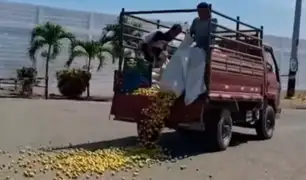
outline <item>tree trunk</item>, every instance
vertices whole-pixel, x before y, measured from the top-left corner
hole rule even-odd
[[[88,82],[87,91],[87,98],[91,97],[90,96],[90,82]],[[90,57],[88,60],[87,72],[90,73],[91,59]]]
[[[51,51],[51,45],[49,45],[48,50],[47,57],[46,57],[45,72],[45,91],[44,93],[45,99],[48,99],[48,96],[49,92],[48,94],[49,79],[49,63]]]

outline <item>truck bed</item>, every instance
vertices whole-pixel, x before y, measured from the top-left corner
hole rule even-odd
[[[262,42],[263,34],[263,27],[257,28],[242,22],[238,18],[234,19],[215,11],[214,14],[236,23],[236,29],[231,29],[219,24],[214,24],[219,28],[214,32],[208,33],[210,47],[207,53],[206,70],[204,75],[208,92],[198,98],[195,102],[188,106],[184,106],[183,97],[178,98],[172,108],[170,119],[166,122],[170,124],[180,122],[190,122],[199,120],[204,106],[208,106],[216,101],[228,102],[227,101],[236,103],[243,102],[262,102],[265,95],[266,73],[266,67],[263,56],[263,46]],[[125,93],[122,84],[130,84],[123,82],[122,75],[123,71],[122,64],[133,57],[125,57],[123,53],[119,62],[119,70],[115,73],[114,84],[114,96],[111,110],[111,114],[114,115],[116,120],[135,122],[144,118],[141,112],[142,109],[148,107],[151,103],[148,97],[136,95],[129,95],[132,93]],[[165,11],[126,12],[121,14],[121,19],[124,16],[144,22],[154,23],[135,15],[140,14],[186,12],[194,12],[197,10],[167,10]],[[139,48],[135,46],[125,46],[122,40],[121,47],[136,50]],[[124,28],[131,28],[130,25],[122,24],[122,33]],[[129,39],[132,37],[123,33],[121,37]],[[140,30],[145,33],[150,32],[138,27],[134,29]],[[241,30],[241,25],[248,28]],[[141,38],[135,37],[133,39],[141,40]],[[214,23],[210,21],[210,26]],[[143,87],[140,83],[139,87]],[[161,26],[157,24],[158,28]]]
[[[171,114],[170,119],[166,122],[170,122],[169,126],[178,122],[182,123],[186,123],[199,120],[202,107],[206,100],[215,101],[238,101],[236,102],[244,101],[248,102],[257,101],[263,101],[263,96],[264,68],[261,61],[253,59],[250,56],[236,55],[223,49],[222,47],[217,47],[212,50],[210,68],[209,85],[209,93],[204,97],[202,96],[189,106],[185,106],[183,99],[183,97],[178,98],[171,110]],[[148,107],[151,103],[148,97],[140,95],[133,95],[117,91],[114,96],[112,104],[111,114],[114,115],[116,120],[131,122],[136,122],[145,118],[141,113],[141,110]],[[118,78],[116,82],[121,84]]]

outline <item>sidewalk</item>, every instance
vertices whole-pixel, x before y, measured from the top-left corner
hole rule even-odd
[[[284,100],[281,100],[280,106],[283,108],[298,109],[306,109],[306,101],[291,100],[287,99],[282,99]]]

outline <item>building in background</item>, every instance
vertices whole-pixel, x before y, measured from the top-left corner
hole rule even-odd
[[[62,25],[77,36],[77,38],[85,40],[94,39],[96,40],[100,38],[103,27],[107,24],[110,24],[115,22],[117,18],[115,15],[59,9],[47,7],[24,4],[5,2],[0,2],[0,77],[14,77],[17,68],[27,65],[32,65],[27,55],[27,51],[29,44],[30,32],[35,25],[49,21]],[[271,36],[273,35],[265,35],[264,39],[266,43],[274,47],[275,54],[281,70],[281,74],[287,74],[290,56],[291,41],[290,38]],[[93,95],[108,95],[112,94],[112,90],[113,70],[117,67],[109,62],[101,71],[97,72],[93,71],[93,75],[91,85]],[[302,78],[306,76],[306,70],[302,69],[306,64],[306,40],[300,40],[299,54],[300,66],[300,70],[297,77],[297,89],[306,89],[306,79]],[[50,93],[56,93],[57,91],[55,77],[56,70],[64,67],[64,64],[68,57],[67,46],[62,51],[58,58],[51,63],[50,86]],[[39,76],[44,76],[44,59],[37,57],[37,65]],[[76,60],[73,66],[80,67],[86,63],[81,58]],[[286,88],[287,79],[282,78],[282,85],[283,89]]]

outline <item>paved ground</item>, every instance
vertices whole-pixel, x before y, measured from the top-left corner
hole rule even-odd
[[[139,179],[144,180],[151,178],[158,180],[172,179],[183,180],[189,179],[194,180],[203,180],[207,179],[220,180],[304,180],[306,176],[306,160],[305,156],[306,148],[306,115],[305,111],[299,110],[285,110],[277,125],[277,129],[272,140],[266,141],[256,141],[251,130],[247,135],[238,133],[234,135],[233,146],[224,152],[208,153],[205,149],[204,142],[188,140],[180,141],[178,137],[175,133],[167,132],[163,137],[163,143],[172,148],[178,156],[183,156],[186,154],[192,158],[184,158],[176,163],[171,165],[156,165],[149,169],[145,169],[141,170]],[[106,103],[97,103],[68,101],[20,100],[16,99],[10,100],[0,99],[0,112],[1,116],[0,135],[0,148],[12,152],[16,151],[21,146],[39,147],[41,144],[55,146],[67,145],[70,143],[76,145],[86,144],[92,142],[82,147],[102,147],[110,144],[115,145],[134,142],[135,126],[132,124],[110,121],[108,119],[108,115],[110,104]],[[186,170],[180,170],[181,165],[187,166]],[[120,179],[120,176],[113,178],[105,177],[105,179]],[[0,180],[7,174],[0,174]],[[23,179],[23,178],[17,176],[16,180]],[[237,132],[246,132],[246,130],[239,130]],[[40,179],[49,179],[46,177]]]

